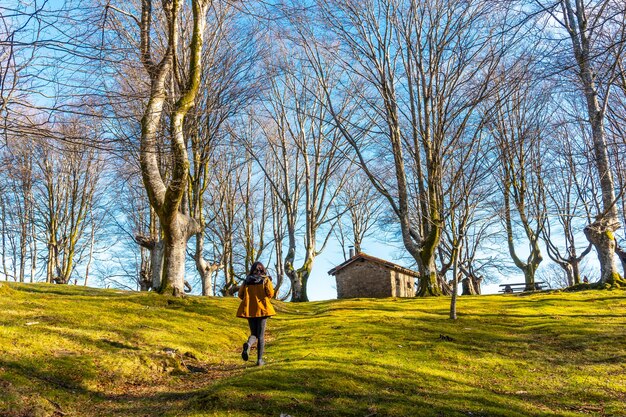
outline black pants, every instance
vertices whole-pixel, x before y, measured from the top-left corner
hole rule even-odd
[[[264,352],[265,342],[264,336],[265,332],[267,317],[259,317],[257,318],[248,318],[248,321],[251,335],[249,337],[247,342],[250,348],[257,342],[257,360],[261,360]]]

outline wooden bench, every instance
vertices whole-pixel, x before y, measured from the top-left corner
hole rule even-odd
[[[504,287],[497,292],[501,293],[515,293],[524,292],[526,288],[527,284],[525,283],[512,283],[510,284],[500,284],[499,286]],[[547,283],[542,281],[534,282],[534,290],[536,291],[544,289]]]

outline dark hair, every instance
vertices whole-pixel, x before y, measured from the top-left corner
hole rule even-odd
[[[249,275],[254,275],[257,270],[260,272],[260,275],[267,275],[265,268],[262,263],[257,261],[253,263],[250,270]]]

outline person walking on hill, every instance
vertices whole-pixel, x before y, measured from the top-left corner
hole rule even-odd
[[[250,335],[247,341],[243,345],[243,349],[241,355],[243,360],[248,361],[250,350],[256,341],[257,347],[257,365],[260,366],[264,365],[263,355],[265,344],[265,331],[267,319],[276,314],[270,300],[274,295],[274,289],[272,284],[271,277],[267,275],[265,268],[261,262],[255,262],[252,266],[249,274],[239,289],[238,295],[241,300],[237,313],[237,317],[243,318],[247,318],[250,330]]]

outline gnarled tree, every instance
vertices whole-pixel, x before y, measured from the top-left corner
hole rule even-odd
[[[190,215],[184,212],[183,197],[187,189],[189,167],[189,163],[183,128],[185,117],[190,108],[194,105],[201,81],[203,40],[206,15],[210,0],[191,0],[192,14],[193,18],[191,39],[189,45],[190,51],[186,79],[176,99],[169,117],[168,138],[170,142],[170,150],[172,167],[169,182],[161,175],[157,155],[157,143],[163,121],[164,106],[168,97],[167,85],[173,66],[181,64],[176,58],[180,40],[182,0],[174,0],[162,3],[162,11],[166,21],[166,47],[160,60],[156,62],[153,57],[153,36],[152,23],[153,15],[152,0],[142,0],[140,27],[140,59],[150,79],[150,90],[149,97],[141,123],[140,162],[143,180],[151,204],[158,216],[163,236],[163,263],[162,276],[159,291],[179,296],[184,292],[185,261],[187,241],[198,231],[199,225]]]

